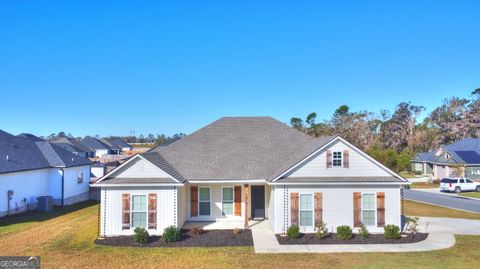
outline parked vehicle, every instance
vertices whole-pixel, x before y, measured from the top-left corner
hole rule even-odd
[[[452,192],[459,193],[463,191],[475,191],[480,192],[480,184],[479,182],[475,182],[470,179],[466,178],[443,178],[440,182],[440,191],[447,191]]]

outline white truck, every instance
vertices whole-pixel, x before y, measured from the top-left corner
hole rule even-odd
[[[475,182],[470,179],[466,178],[443,178],[440,182],[440,191],[451,192],[459,193],[463,191],[473,191],[480,192],[480,184],[479,182]]]

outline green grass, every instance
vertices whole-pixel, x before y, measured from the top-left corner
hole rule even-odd
[[[459,194],[462,196],[476,198],[480,198],[480,192],[464,192]]]
[[[413,189],[422,189],[435,188],[439,188],[439,183],[421,182],[414,182],[409,186]]]
[[[416,216],[439,217],[445,217],[456,218],[471,219],[480,220],[480,214],[473,213],[441,207],[412,201],[408,200],[404,200],[405,215],[410,216]]]
[[[42,268],[49,268],[198,268],[355,268],[480,268],[480,252],[477,248],[480,244],[480,236],[456,236],[457,244],[450,249],[428,252],[402,253],[345,253],[323,254],[254,254],[253,247],[203,248],[148,248],[108,247],[95,245],[93,241],[97,236],[97,220],[98,204],[85,203],[49,214],[37,214],[17,218],[0,219],[0,255],[41,255]],[[408,203],[407,208],[417,207],[415,203]]]

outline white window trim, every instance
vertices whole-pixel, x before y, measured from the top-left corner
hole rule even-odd
[[[376,228],[377,226],[377,194],[374,192],[362,192],[361,201],[361,222],[367,227]],[[368,225],[370,226],[365,225],[365,224],[363,220],[363,212],[366,211],[371,211],[373,210],[374,212],[374,225]],[[367,194],[372,194],[374,197],[374,208],[372,209],[364,209],[364,205],[363,201],[364,199],[364,195],[369,195]]]
[[[235,191],[234,186],[222,186],[221,189],[221,201],[222,205],[221,212],[222,216],[234,216],[235,212]],[[232,189],[232,214],[224,214],[223,209],[223,204],[224,200],[223,195],[223,189],[229,189],[227,188]]]
[[[130,226],[131,230],[137,228],[133,226],[133,213],[146,213],[146,221],[144,229],[148,230],[149,217],[148,210],[148,203],[149,203],[148,199],[148,195],[142,194],[131,194],[130,209]],[[135,210],[134,212],[133,205],[133,197],[136,196],[144,196],[146,200],[145,199],[146,203],[145,210],[143,211]]]
[[[204,216],[211,216],[212,214],[212,204],[211,199],[212,201],[211,191],[211,187],[198,187],[198,206],[197,204],[198,210],[197,208],[199,217]],[[208,215],[202,215],[200,212],[200,202],[208,202],[205,200],[200,201],[200,189],[208,189],[209,191],[209,201],[208,199],[210,210]]]
[[[332,168],[343,168],[343,157],[344,159],[343,153],[342,151],[332,151]],[[334,163],[335,163],[334,161],[336,160],[340,160],[340,164],[339,166],[335,166]],[[340,158],[335,158],[335,153],[340,153]]]
[[[315,216],[314,207],[315,209],[314,201],[314,197],[313,193],[299,193],[298,202],[299,204],[298,209],[299,207],[298,219],[298,223],[299,227],[304,228],[314,228],[315,226]],[[302,210],[301,207],[301,196],[303,195],[311,195],[312,205],[312,209],[310,210]],[[312,224],[311,226],[307,226],[301,225],[301,213],[302,211],[305,212],[311,211],[312,213]]]

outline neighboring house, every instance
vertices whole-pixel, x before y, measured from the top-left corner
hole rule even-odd
[[[84,145],[75,139],[71,138],[63,137],[58,137],[60,138],[55,138],[51,140],[48,141],[64,149],[77,155],[82,157],[87,158],[94,156],[94,151]]]
[[[432,176],[432,179],[440,179],[446,177],[465,177],[476,180],[480,179],[480,138],[467,138],[448,145],[443,145],[437,150],[433,152],[423,153],[419,153],[411,160],[414,171],[421,171],[420,163],[426,168],[421,173]]]
[[[89,194],[90,172],[90,161],[74,154],[46,141],[36,141],[20,136],[15,136],[0,130],[0,200],[0,216],[36,209],[37,197],[42,196],[52,196],[55,205],[67,205],[82,201],[88,200]]]
[[[93,152],[94,152],[93,156],[89,156],[91,157],[95,157],[99,158],[103,156],[103,155],[116,154],[116,155],[120,154],[120,149],[117,147],[113,147],[107,143],[106,143],[100,139],[99,139],[92,137],[86,137],[78,141],[80,142],[80,143],[88,148]]]
[[[27,133],[23,133],[16,136],[24,138],[37,142],[38,141],[44,141],[44,139],[38,137],[32,134]]]
[[[383,227],[387,224],[401,225],[401,189],[408,182],[339,136],[313,138],[270,117],[226,117],[218,120],[174,143],[147,153],[135,155],[126,162],[100,179],[91,186],[101,188],[100,231],[101,236],[130,235],[135,227],[145,227],[151,235],[160,235],[167,226],[173,225],[180,228],[187,222],[209,221],[214,222],[231,221],[247,226],[249,219],[269,219],[274,233],[284,233],[290,225],[298,224],[303,232],[313,232],[320,221],[327,223],[329,230],[345,224],[356,228],[363,222],[372,233],[383,232]]]
[[[131,151],[132,150],[132,146],[131,146],[127,143],[121,139],[119,138],[108,138],[104,140],[108,141],[112,146],[114,146],[119,149],[122,151],[120,152],[126,153]]]

